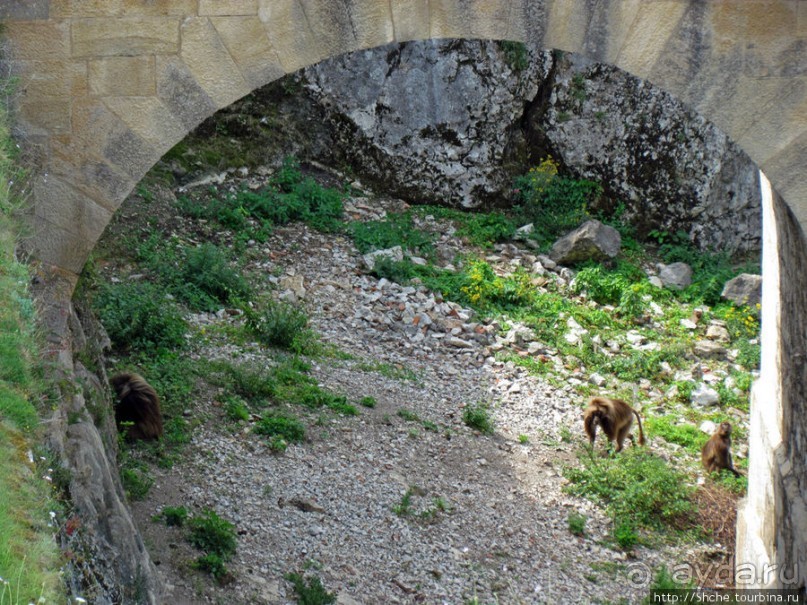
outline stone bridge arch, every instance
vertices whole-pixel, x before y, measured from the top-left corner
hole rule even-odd
[[[283,75],[332,56],[397,41],[437,38],[515,39],[537,47],[569,50],[621,68],[666,90],[720,127],[760,166],[782,198],[769,191],[766,197],[762,377],[755,388],[748,504],[740,524],[738,562],[756,566],[755,584],[781,585],[782,576],[775,572],[761,578],[761,565],[779,565],[798,587],[807,584],[807,395],[804,388],[807,303],[805,228],[807,211],[807,1],[790,0],[328,0],[5,0],[0,8],[10,43],[5,61],[20,78],[15,118],[18,133],[33,161],[30,251],[63,282],[68,300],[76,277],[115,210],[147,170],[172,146],[203,119],[255,89]]]

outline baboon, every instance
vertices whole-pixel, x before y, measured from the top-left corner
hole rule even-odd
[[[604,397],[592,397],[589,401],[584,414],[584,429],[589,438],[590,443],[593,447],[596,435],[596,426],[600,426],[610,442],[616,442],[616,453],[623,449],[623,441],[629,434],[635,414],[639,427],[639,445],[645,445],[645,441],[640,416],[631,406],[622,400]],[[630,436],[631,442],[635,445],[632,433]]]
[[[119,431],[124,432],[127,440],[146,440],[159,439],[163,434],[163,424],[158,395],[152,386],[148,384],[142,376],[132,373],[121,373],[111,378],[111,383],[118,397],[118,401],[115,407],[115,413],[116,423]]]
[[[701,457],[704,468],[709,472],[718,471],[722,469],[726,469],[732,472],[735,476],[740,477],[741,475],[733,466],[730,448],[731,446],[731,434],[732,428],[730,422],[722,422],[716,431],[702,448]]]

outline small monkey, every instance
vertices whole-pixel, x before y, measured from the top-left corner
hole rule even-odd
[[[718,471],[722,469],[728,470],[738,477],[742,476],[733,466],[730,448],[731,446],[731,435],[732,427],[729,422],[722,422],[716,431],[702,448],[701,457],[704,468],[709,472]]]
[[[118,402],[115,407],[115,413],[116,423],[119,431],[125,431],[127,440],[146,440],[159,439],[163,434],[163,423],[158,396],[153,387],[147,383],[142,376],[132,373],[121,373],[111,378],[111,383],[118,397]]]
[[[595,441],[597,425],[601,427],[610,442],[616,442],[615,452],[621,451],[623,447],[623,441],[630,433],[634,414],[637,420],[639,428],[639,445],[645,445],[645,441],[640,416],[631,406],[622,400],[603,397],[591,397],[584,413],[584,428],[592,447]],[[631,442],[635,445],[632,433],[630,436]]]

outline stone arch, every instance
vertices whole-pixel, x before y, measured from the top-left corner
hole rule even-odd
[[[761,520],[743,521],[738,552],[749,563],[798,567],[796,585],[807,584],[807,512],[804,452],[807,442],[804,382],[805,325],[804,230],[807,219],[807,61],[807,3],[795,0],[704,0],[593,2],[586,0],[348,0],[326,3],[309,0],[46,0],[10,1],[0,8],[0,18],[7,20],[10,45],[7,61],[21,79],[16,118],[19,133],[34,158],[31,253],[61,277],[68,300],[77,275],[115,210],[146,171],[194,126],[219,109],[284,74],[335,55],[397,41],[446,37],[519,40],[534,46],[576,52],[623,69],[666,90],[720,127],[764,170],[783,199],[770,194],[766,212],[766,268],[763,377],[756,389],[748,517],[761,514]]]

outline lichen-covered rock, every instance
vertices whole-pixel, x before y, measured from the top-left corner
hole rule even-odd
[[[690,266],[682,262],[677,262],[669,265],[661,265],[658,276],[663,285],[667,287],[679,290],[684,289],[692,284],[692,270]]]
[[[722,298],[730,301],[738,305],[744,305],[755,306],[761,303],[762,276],[758,275],[744,273],[739,275],[728,281],[725,285],[721,294]]]
[[[531,52],[523,69],[515,69],[509,65],[500,44],[492,41],[432,40],[391,45],[341,56],[308,68],[304,71],[305,91],[327,112],[336,148],[350,149],[350,163],[369,181],[381,182],[389,193],[409,199],[471,208],[500,200],[502,192],[510,188],[513,175],[505,160],[510,148],[524,146],[519,126],[525,107],[536,95],[539,84],[548,74],[549,55]]]
[[[751,160],[716,127],[660,89],[613,67],[593,62],[579,55],[566,53],[558,55],[549,79],[543,85],[545,102],[534,105],[529,116],[527,137],[579,175],[602,183],[607,198],[625,203],[626,216],[636,225],[640,237],[654,230],[675,233],[683,230],[698,247],[731,252],[761,250],[761,201],[758,170]]]
[[[550,252],[551,259],[561,265],[572,265],[591,260],[598,261],[613,258],[618,254],[621,246],[621,237],[617,230],[596,220],[586,222],[577,229],[556,241]]]

